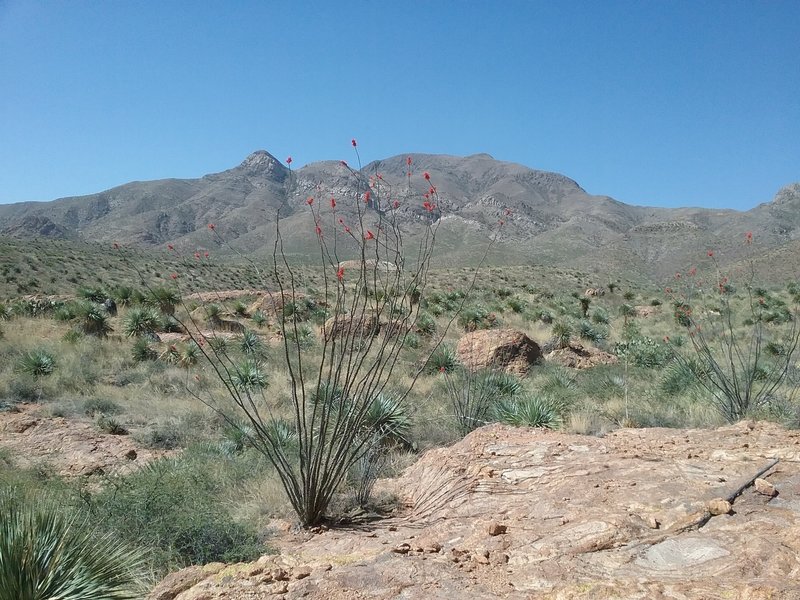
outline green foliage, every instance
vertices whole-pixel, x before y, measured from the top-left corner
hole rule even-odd
[[[296,333],[294,327],[286,329],[286,334],[288,339],[297,343],[302,350],[307,350],[314,346],[315,340],[314,330],[306,324],[300,324],[297,327]]]
[[[602,307],[598,307],[593,310],[591,315],[591,319],[594,323],[601,324],[609,324],[609,315],[606,309]]]
[[[176,306],[180,301],[180,295],[176,289],[167,287],[155,287],[150,289],[146,297],[145,301],[149,304],[157,308],[163,315],[174,315]]]
[[[179,448],[184,441],[185,437],[178,424],[173,421],[168,421],[152,428],[144,437],[142,441],[147,447],[156,449],[169,450]]]
[[[458,316],[458,324],[466,331],[474,331],[480,329],[488,329],[496,325],[496,319],[493,313],[481,305],[472,305],[464,308]]]
[[[108,528],[130,543],[150,548],[154,565],[160,571],[192,564],[203,564],[214,561],[234,562],[254,559],[266,550],[258,541],[256,533],[251,527],[233,520],[229,512],[227,500],[221,492],[240,468],[237,462],[217,454],[198,450],[180,458],[159,460],[148,464],[132,474],[114,479],[112,484],[91,499],[92,513]]]
[[[541,396],[526,395],[518,398],[501,398],[494,408],[496,419],[500,422],[516,426],[538,427],[545,428],[556,428],[560,422],[558,411],[551,401]]]
[[[571,325],[566,321],[560,320],[553,324],[552,333],[555,339],[556,347],[560,349],[568,348],[573,334],[573,330]]]
[[[472,372],[465,368],[461,368],[445,376],[443,385],[444,390],[454,414],[459,432],[464,435],[491,421],[495,404],[504,399],[513,399],[521,390],[521,385],[515,377],[502,372],[487,370],[476,372]]]
[[[515,313],[520,314],[524,312],[527,306],[527,302],[524,300],[516,296],[508,299],[507,304],[510,309]]]
[[[114,536],[99,534],[85,521],[67,514],[54,502],[42,497],[26,497],[12,488],[0,492],[0,600],[38,600],[62,598],[66,600],[117,600],[142,598],[144,591],[140,583],[143,560],[142,554],[128,548]]]
[[[11,319],[13,315],[11,308],[5,304],[0,302],[0,321],[7,321]]]
[[[84,414],[92,417],[99,414],[112,415],[121,412],[121,407],[116,403],[114,401],[102,398],[89,398],[84,401],[82,406]]]
[[[258,360],[248,359],[236,365],[235,366],[231,378],[231,384],[237,389],[243,392],[258,390],[266,388],[268,384],[268,380],[262,364]]]
[[[689,358],[684,361],[674,361],[669,364],[665,370],[660,383],[660,387],[661,391],[668,395],[673,396],[679,395],[685,393],[698,384],[698,380],[704,376],[700,364],[695,360]]]
[[[597,343],[607,339],[608,335],[607,329],[592,325],[588,320],[582,320],[578,326],[578,335],[583,339],[588,340],[594,343]]]
[[[151,307],[144,306],[144,307],[137,306],[130,309],[125,316],[123,320],[123,333],[128,337],[154,336],[155,332],[161,329],[163,324],[163,319],[161,314]]]
[[[650,368],[655,368],[664,366],[670,359],[672,355],[671,349],[666,345],[655,341],[647,337],[636,337],[628,341],[615,343],[614,352],[619,358],[627,359],[631,365],[639,367]]]
[[[97,418],[96,423],[101,430],[112,435],[128,435],[128,430],[115,418],[101,413]]]
[[[442,372],[451,373],[458,367],[459,363],[455,349],[451,345],[442,343],[431,354],[426,365],[425,370],[426,374],[434,374]]]
[[[47,350],[39,348],[25,353],[20,357],[15,368],[19,372],[24,373],[36,379],[52,374],[56,366],[56,362],[52,353]]]
[[[436,320],[429,314],[424,312],[420,312],[417,318],[415,326],[416,326],[416,330],[420,335],[427,336],[433,336],[436,332]]]
[[[140,337],[135,340],[131,350],[131,356],[135,362],[143,362],[156,360],[158,355],[151,345],[148,339],[144,337]]]
[[[112,330],[107,312],[99,305],[87,301],[77,304],[76,311],[77,326],[83,334],[99,337],[106,337]]]
[[[251,320],[259,327],[262,327],[266,325],[268,320],[265,314],[261,311],[257,311],[251,316]]]
[[[240,340],[240,348],[243,353],[251,357],[261,355],[263,348],[263,344],[259,335],[252,331],[253,330],[246,329],[243,333]]]

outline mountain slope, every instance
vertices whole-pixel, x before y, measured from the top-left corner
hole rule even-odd
[[[667,209],[627,205],[606,196],[592,196],[569,177],[496,160],[485,153],[466,157],[423,154],[400,155],[374,162],[357,171],[338,161],[315,162],[293,172],[266,151],[256,151],[234,168],[197,179],[172,179],[130,183],[96,194],[53,201],[0,206],[0,233],[20,237],[39,236],[152,246],[169,243],[188,248],[211,244],[207,224],[214,223],[223,237],[243,252],[271,252],[275,234],[275,216],[279,213],[286,251],[298,259],[313,256],[316,245],[313,220],[305,200],[310,197],[318,198],[324,230],[338,226],[326,206],[330,196],[337,198],[336,216],[352,224],[359,210],[365,210],[367,226],[376,225],[395,200],[402,201],[392,213],[408,223],[433,217],[439,220],[439,258],[449,264],[467,264],[477,261],[500,220],[506,222],[490,258],[494,263],[563,265],[595,272],[651,279],[664,277],[701,259],[713,247],[724,260],[734,262],[744,258],[743,233],[752,230],[764,256],[777,251],[791,266],[799,263],[794,242],[800,238],[800,183],[781,189],[774,200],[746,212],[692,208]],[[436,186],[438,207],[430,215],[422,206],[421,196],[431,184]],[[365,190],[372,194],[367,204],[360,204]],[[430,173],[430,183],[421,175]]]

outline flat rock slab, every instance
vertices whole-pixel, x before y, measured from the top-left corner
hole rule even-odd
[[[287,581],[277,582],[252,574],[255,563],[231,566],[235,573],[218,572],[176,595],[177,600],[236,598],[427,599],[432,598],[664,599],[677,600],[744,598],[751,600],[800,599],[800,434],[768,423],[746,423],[714,430],[626,429],[598,438],[495,425],[479,429],[452,447],[429,451],[400,478],[378,483],[386,491],[397,493],[407,508],[401,516],[347,530],[331,529],[319,534],[283,534],[273,542],[282,552],[259,563],[287,573]],[[708,502],[731,496],[776,457],[780,462],[760,476],[777,490],[775,498],[758,492],[750,485],[732,499],[732,512],[711,517]],[[293,572],[302,568],[300,579]]]

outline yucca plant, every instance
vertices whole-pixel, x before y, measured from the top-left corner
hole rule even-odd
[[[97,535],[85,521],[67,515],[53,502],[39,498],[24,497],[13,489],[0,492],[0,600],[117,600],[141,598],[144,594],[141,584],[142,555],[123,546],[114,535]]]
[[[128,337],[152,336],[162,326],[162,316],[155,310],[151,307],[134,307],[128,311],[123,321],[123,332]]]
[[[91,335],[99,337],[106,337],[112,330],[109,321],[108,315],[102,307],[87,301],[77,305],[76,310],[76,316],[78,328],[86,335]]]
[[[10,307],[3,303],[0,303],[0,321],[6,321],[11,319],[13,315],[12,310]]]
[[[156,287],[150,289],[145,302],[156,307],[165,315],[174,315],[177,304],[180,302],[180,295],[176,289],[165,287]]]
[[[150,345],[149,341],[145,337],[140,337],[135,341],[131,351],[133,360],[136,362],[142,362],[154,360],[157,358],[157,354]]]
[[[267,377],[260,363],[253,360],[245,360],[234,368],[231,380],[232,385],[237,389],[242,391],[263,389],[268,386]]]
[[[17,364],[17,371],[27,374],[35,378],[38,378],[49,375],[54,371],[56,364],[54,356],[46,350],[42,349],[35,349],[22,355]]]
[[[558,412],[551,401],[543,397],[530,395],[519,398],[500,399],[494,409],[496,419],[501,422],[516,426],[521,426],[547,428],[555,428],[560,421]]]
[[[260,354],[263,348],[263,344],[260,337],[254,332],[252,330],[246,329],[243,333],[240,342],[240,348],[243,353],[250,356],[255,356]]]

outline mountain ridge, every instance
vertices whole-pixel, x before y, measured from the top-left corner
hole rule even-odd
[[[392,199],[411,190],[421,196],[430,184],[421,175],[428,171],[437,190],[438,206],[433,218],[441,218],[440,233],[448,260],[466,263],[473,261],[472,245],[486,242],[500,219],[506,222],[499,242],[498,261],[505,254],[508,260],[541,260],[548,264],[615,271],[632,269],[651,280],[692,262],[709,247],[721,249],[732,263],[745,257],[738,237],[751,230],[767,253],[800,239],[800,182],[779,189],[773,200],[749,210],[651,207],[624,203],[608,196],[588,194],[576,181],[560,173],[538,170],[480,153],[464,157],[421,153],[403,154],[373,161],[359,169],[337,161],[318,161],[293,170],[266,150],[256,150],[234,167],[192,179],[173,178],[130,182],[94,194],[61,198],[49,202],[0,205],[0,234],[18,237],[33,236],[123,243],[151,247],[169,243],[190,247],[209,244],[206,225],[214,222],[229,242],[239,242],[248,251],[262,251],[274,241],[274,217],[280,215],[282,229],[295,234],[287,250],[296,256],[313,255],[314,236],[308,236],[310,217],[305,201],[310,196],[345,200],[371,188],[372,194],[366,215],[368,222],[377,219]],[[409,220],[429,218],[420,203],[405,203],[396,210]],[[339,214],[348,219],[355,218],[354,204],[340,201]]]

